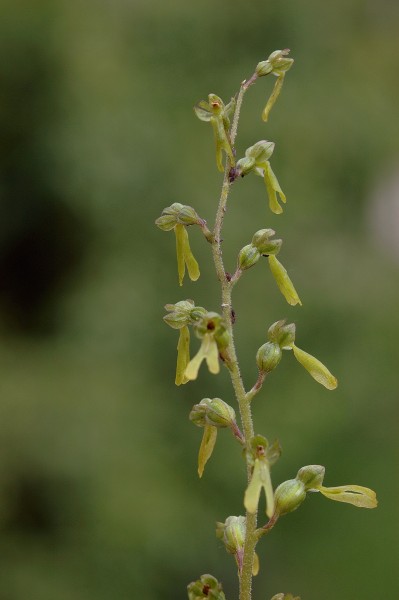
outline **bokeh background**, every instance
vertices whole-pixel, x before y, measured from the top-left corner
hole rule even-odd
[[[268,598],[280,591],[291,591],[307,600],[399,598],[396,555],[398,538],[398,468],[399,126],[398,122],[399,4],[394,0],[360,0],[263,2],[158,0],[2,0],[0,26],[0,600],[150,600],[184,598],[186,583],[209,571],[223,581],[227,599],[237,598],[235,564],[214,535],[214,522],[241,513],[246,469],[233,439],[222,433],[202,481],[196,476],[196,456],[202,432],[188,421],[189,408],[204,397],[219,397],[233,403],[227,372],[215,378],[203,370],[197,382],[177,388],[173,385],[177,334],[162,323],[164,304],[187,298],[218,311],[219,292],[207,245],[197,230],[190,230],[192,246],[203,272],[199,282],[178,289],[173,234],[162,233],[153,224],[163,208],[176,201],[191,205],[212,224],[221,182],[216,168],[211,128],[193,117],[192,105],[212,91],[228,100],[256,64],[277,48],[290,47],[295,62],[267,126],[259,114],[275,80],[264,78],[246,94],[237,145],[238,155],[262,137],[276,142],[272,165],[288,198],[284,215],[276,217],[269,212],[262,180],[249,177],[234,186],[226,219],[225,252],[227,267],[233,270],[236,254],[258,228],[273,227],[285,242],[280,256],[301,295],[304,307],[292,309],[280,296],[264,263],[248,272],[235,290],[237,346],[245,382],[250,387],[256,378],[254,356],[272,322],[285,317],[296,322],[298,345],[321,358],[339,378],[340,387],[332,393],[317,385],[288,353],[254,403],[257,432],[280,439],[284,452],[273,473],[275,483],[293,477],[300,466],[315,463],[327,466],[326,485],[357,483],[377,489],[380,505],[377,511],[356,510],[313,494],[298,511],[284,518],[259,548],[261,571],[255,583],[255,598]]]

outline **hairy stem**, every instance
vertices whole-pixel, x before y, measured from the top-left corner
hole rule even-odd
[[[213,234],[212,250],[214,262],[218,278],[221,284],[222,292],[222,305],[223,315],[228,328],[230,342],[227,349],[228,359],[228,366],[240,413],[245,443],[248,447],[249,440],[254,436],[254,429],[250,402],[247,397],[240,372],[235,346],[233,328],[233,313],[231,295],[235,281],[227,277],[223,261],[221,233],[231,184],[229,178],[231,163],[227,158],[221,193],[218,206]],[[251,600],[252,572],[255,548],[257,541],[257,537],[255,533],[257,525],[257,514],[246,513],[246,533],[242,571],[240,579],[240,600]],[[230,135],[231,145],[233,146],[236,137],[241,107],[245,91],[254,81],[253,77],[247,82],[243,82],[238,95]],[[249,482],[251,475],[251,468],[247,464],[247,477]]]

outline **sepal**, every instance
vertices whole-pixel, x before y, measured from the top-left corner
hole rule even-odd
[[[282,241],[281,239],[273,240],[269,238],[275,235],[274,230],[270,229],[264,229],[256,232],[252,239],[252,243],[258,250],[262,255],[277,255],[281,249]]]
[[[292,349],[293,344],[295,340],[296,331],[296,327],[294,323],[287,324],[285,319],[276,322],[269,327],[267,336],[269,341],[274,342],[278,344],[282,350],[288,350]]]
[[[207,425],[211,425],[220,428],[232,427],[236,426],[236,415],[234,409],[220,398],[208,399],[210,398],[205,398],[198,404],[194,405],[190,413],[189,417],[192,422],[199,427],[203,427]]]

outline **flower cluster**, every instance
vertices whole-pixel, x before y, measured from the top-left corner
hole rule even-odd
[[[237,267],[239,271],[246,270],[253,266],[257,263],[261,256],[267,257],[270,269],[280,291],[288,303],[293,306],[302,304],[297,292],[286,270],[276,257],[280,250],[282,243],[281,239],[274,240],[270,239],[276,233],[271,229],[264,229],[256,232],[252,238],[252,242],[241,249],[238,256]]]
[[[316,381],[331,391],[336,388],[338,384],[337,379],[331,373],[323,363],[313,356],[297,347],[295,343],[296,328],[294,323],[287,324],[284,319],[273,324],[268,331],[268,341],[259,348],[256,357],[258,367],[261,372],[268,373],[272,371],[280,362],[282,355],[282,350],[292,350],[296,359],[310,374]]]
[[[269,160],[273,153],[275,145],[274,143],[266,140],[262,140],[245,150],[245,157],[236,162],[236,175],[243,177],[251,172],[257,175],[263,177],[269,200],[269,206],[271,211],[276,214],[280,214],[284,211],[277,198],[277,193],[281,202],[286,203],[286,197],[282,190],[278,181],[271,167]]]

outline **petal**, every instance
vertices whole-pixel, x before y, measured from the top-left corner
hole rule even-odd
[[[198,263],[194,257],[191,250],[189,243],[188,233],[185,227],[185,234],[183,237],[183,249],[185,264],[186,264],[189,276],[192,281],[196,281],[200,276],[200,272]]]
[[[268,163],[269,178],[274,190],[278,193],[282,202],[286,203],[286,197],[282,190],[278,181],[271,167],[270,163]]]
[[[276,191],[271,178],[270,175],[272,172],[270,165],[267,161],[264,166],[264,180],[266,187],[269,200],[269,206],[271,211],[275,214],[282,214],[283,210],[279,203],[277,199]]]
[[[186,368],[184,373],[185,377],[189,380],[194,380],[197,378],[199,369],[202,362],[205,358],[204,345],[202,341],[200,348],[195,356],[191,359]]]
[[[274,496],[272,484],[270,474],[270,470],[267,461],[263,460],[259,461],[260,465],[259,475],[265,492],[266,500],[266,514],[270,519],[274,513]]]
[[[274,278],[281,292],[287,301],[291,306],[295,306],[297,304],[302,305],[300,299],[288,274],[286,270],[283,266],[278,260],[275,255],[269,255],[268,259],[270,268]]]
[[[209,104],[205,101],[201,101],[194,106],[194,111],[196,115],[200,120],[209,122],[212,116],[212,113],[210,112],[210,108]]]
[[[179,285],[182,286],[185,273],[184,247],[184,241],[187,234],[185,227],[181,224],[176,224],[175,229],[174,227],[176,238],[176,245],[177,261],[178,271]]]
[[[254,469],[251,480],[246,490],[244,498],[244,505],[247,511],[253,514],[257,512],[260,494],[263,485],[261,480],[260,473],[260,463],[259,459],[255,459]]]
[[[204,347],[205,357],[209,371],[213,374],[218,374],[220,370],[219,359],[219,353],[218,349],[217,344],[213,336],[209,335],[204,335]]]
[[[189,348],[190,342],[190,333],[188,328],[189,327],[185,326],[180,329],[180,334],[178,343],[177,348],[178,353],[177,356],[177,361],[175,383],[178,386],[186,383],[190,380],[185,376],[185,371],[188,364],[190,360]]]
[[[293,351],[296,358],[300,363],[310,374],[316,381],[331,391],[336,388],[338,384],[337,380],[331,373],[324,364],[314,357],[306,352],[300,349],[293,343]]]
[[[216,442],[217,434],[217,428],[210,425],[205,426],[198,457],[198,473],[200,478],[202,477],[205,466],[207,462],[212,454]]]
[[[358,507],[367,508],[376,508],[378,503],[375,492],[368,488],[356,485],[345,485],[347,486],[329,487],[320,486],[318,489],[324,496],[332,500],[351,504]]]

